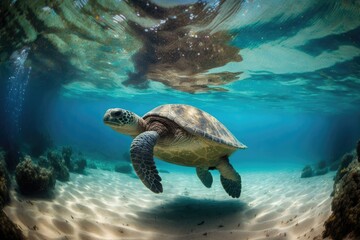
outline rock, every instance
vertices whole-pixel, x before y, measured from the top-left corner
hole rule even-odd
[[[330,237],[335,240],[348,239],[360,239],[360,164],[354,156],[353,160],[346,169],[339,168],[338,173],[341,172],[342,177],[339,180],[335,187],[335,191],[334,196],[332,203],[332,214],[325,223],[325,230],[323,233],[323,237]]]
[[[1,151],[0,152],[0,233],[1,239],[9,239],[20,240],[25,239],[21,231],[18,227],[18,226],[13,223],[1,209],[7,204],[10,200],[9,190],[11,181],[8,172],[6,168],[5,157],[5,152]]]
[[[71,147],[69,146],[65,147],[63,147],[62,150],[62,156],[65,162],[66,167],[71,171],[72,171],[71,158],[73,151]]]
[[[55,151],[48,151],[47,156],[48,161],[49,161],[52,168],[54,172],[56,179],[57,179],[64,182],[69,180],[70,176],[69,170],[66,166],[61,154]]]
[[[40,193],[47,193],[54,188],[56,181],[53,172],[47,169],[41,167],[32,163],[31,159],[26,159],[18,164],[15,171],[15,175],[16,181],[19,187],[20,192],[25,195],[28,195]]]
[[[325,161],[319,161],[315,166],[314,168],[309,165],[307,165],[303,168],[301,176],[301,178],[306,178],[310,177],[323,175],[327,173],[328,173],[329,169],[327,166],[327,162]]]
[[[334,179],[334,190],[337,183],[343,176],[346,172],[347,171],[346,169],[348,166],[352,161],[354,157],[352,153],[345,153],[342,158],[339,166],[338,169],[337,173]]]
[[[73,168],[73,171],[77,173],[83,174],[85,169],[87,165],[87,163],[86,159],[82,158],[79,160],[75,161]]]
[[[25,238],[18,226],[13,223],[1,209],[0,212],[0,233],[1,239],[21,240],[25,239]]]
[[[119,164],[115,166],[115,171],[121,173],[128,174],[132,174],[132,166],[128,164]]]
[[[5,158],[5,154],[4,152],[0,152],[0,209],[2,209],[2,207],[10,201],[9,190],[11,181],[7,170],[4,158]]]
[[[306,178],[314,176],[314,172],[310,165],[308,165],[304,167],[302,171],[301,178]]]

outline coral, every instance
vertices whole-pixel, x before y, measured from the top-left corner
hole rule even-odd
[[[58,152],[54,151],[48,151],[47,155],[47,159],[50,163],[51,167],[52,167],[55,174],[56,178],[57,179],[61,181],[68,181],[70,177],[69,170],[65,165],[65,162],[62,157]]]
[[[329,169],[328,169],[326,161],[319,161],[317,165],[313,168],[309,165],[307,165],[303,168],[301,176],[301,178],[305,178],[317,176],[323,175],[327,173],[328,173]]]
[[[48,159],[44,156],[40,156],[37,161],[38,165],[45,168],[50,168],[51,166],[51,164]]]
[[[0,208],[2,208],[5,204],[9,202],[10,198],[9,193],[10,182],[10,178],[6,168],[6,165],[4,159],[4,152],[0,152]]]
[[[354,159],[344,172],[344,170],[339,168],[338,173],[342,171],[343,175],[336,184],[334,197],[332,203],[332,209],[333,213],[325,223],[325,230],[323,233],[323,238],[331,236],[332,239],[337,240],[345,239],[345,237],[352,237],[349,239],[360,239],[360,163]]]
[[[71,158],[73,151],[71,147],[69,146],[65,147],[63,147],[62,150],[62,156],[65,162],[66,167],[71,171],[72,171]]]
[[[0,233],[1,239],[11,239],[18,240],[25,239],[21,231],[7,216],[1,209],[10,201],[9,190],[11,181],[8,173],[6,168],[5,157],[5,152],[4,152],[0,150]]]
[[[132,174],[132,167],[128,164],[119,164],[115,166],[115,171],[121,173],[128,174]]]
[[[18,226],[13,223],[1,209],[0,214],[0,233],[1,239],[24,240],[25,238]]]
[[[83,174],[86,166],[87,166],[87,164],[86,159],[82,158],[79,160],[75,161],[73,169],[74,172]]]
[[[347,172],[346,169],[351,162],[352,162],[353,158],[353,154],[349,153],[345,153],[342,158],[339,166],[338,169],[337,173],[334,179],[334,188],[335,190],[335,186],[339,180],[343,177],[343,175]]]
[[[17,165],[16,169],[15,174],[16,181],[19,187],[20,192],[26,195],[38,193],[46,193],[53,189],[55,185],[56,181],[52,171],[38,166],[32,163],[31,159],[28,158],[23,161]]]
[[[310,165],[308,165],[304,167],[302,171],[301,178],[306,178],[314,176],[314,172]]]

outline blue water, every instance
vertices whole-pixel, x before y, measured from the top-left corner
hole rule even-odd
[[[1,46],[1,83],[3,87],[15,76],[25,87],[29,81],[27,92],[19,89],[20,99],[17,104],[22,116],[10,116],[21,131],[20,144],[22,152],[43,136],[49,136],[53,146],[70,146],[99,161],[122,161],[121,156],[129,150],[131,138],[116,133],[102,123],[102,117],[107,108],[118,107],[127,109],[141,116],[158,105],[169,103],[181,103],[193,105],[213,115],[227,127],[249,149],[237,151],[230,159],[237,169],[258,169],[292,168],[301,169],[306,163],[314,164],[322,160],[330,162],[340,158],[344,152],[351,151],[360,135],[360,7],[358,1],[309,1],[293,2],[277,0],[265,1],[204,1],[197,5],[192,1],[157,1],[146,6],[140,1],[110,1],[106,4],[89,1],[66,1],[49,5],[34,3],[28,4],[23,1],[2,2],[3,20]],[[24,63],[30,75],[17,77],[10,66],[12,52],[18,50],[27,45],[32,49]],[[211,81],[206,80],[224,73],[236,74]],[[1,96],[3,107],[9,90],[2,88]],[[184,171],[189,170],[159,162],[158,164]],[[155,57],[163,50],[164,61]],[[7,123],[3,120],[2,127],[6,128]],[[170,57],[165,54],[174,51]]]
[[[205,239],[302,239],[306,238],[319,239],[324,228],[322,222],[331,215],[331,194],[335,172],[304,179],[300,177],[304,166],[309,165],[315,169],[324,162],[327,168],[338,165],[344,154],[353,151],[360,136],[360,0],[307,0],[297,1],[275,0],[105,0],[74,0],[52,1],[2,0],[0,4],[0,158],[4,158],[13,181],[10,191],[11,202],[1,210],[18,225],[28,239]],[[108,108],[123,108],[142,116],[161,104],[188,104],[207,112],[217,118],[248,149],[240,149],[230,156],[230,162],[243,179],[240,198],[231,199],[240,192],[239,176],[219,181],[219,171],[213,171],[214,181],[211,189],[205,188],[196,175],[194,168],[175,165],[155,158],[162,181],[164,193],[153,194],[138,178],[132,168],[129,152],[132,139],[113,130],[104,124],[103,117]],[[16,179],[16,167],[22,161],[30,158],[34,164],[48,164],[48,170],[57,178],[55,188],[28,196],[21,190],[21,182]],[[67,163],[62,147],[71,147],[73,155]],[[87,163],[85,170],[78,170],[84,159]],[[64,169],[70,171],[70,175],[62,174]]]

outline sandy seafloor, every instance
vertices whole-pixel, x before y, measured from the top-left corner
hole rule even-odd
[[[223,190],[219,180],[219,175],[213,172],[214,182],[211,189],[205,188],[197,178],[196,174],[182,173],[161,173],[163,180],[164,194],[154,194],[144,187],[140,180],[135,177],[115,172],[89,169],[87,175],[71,174],[71,179],[68,183],[57,182],[53,200],[21,196],[14,188],[11,192],[12,203],[3,210],[22,230],[29,239],[162,239],[166,240],[181,239],[295,239],[317,239],[324,229],[323,224],[330,214],[331,196],[334,173],[306,179],[300,179],[300,171],[242,172],[243,191],[240,199],[231,199]]]

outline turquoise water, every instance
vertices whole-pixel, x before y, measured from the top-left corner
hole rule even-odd
[[[332,162],[353,148],[360,135],[360,37],[360,4],[356,1],[309,1],[293,2],[277,0],[265,1],[204,1],[196,3],[192,1],[65,1],[48,4],[44,1],[29,3],[25,1],[1,1],[0,51],[1,109],[1,146],[5,149],[12,149],[30,154],[34,142],[51,142],[54,147],[71,146],[95,161],[114,162],[124,160],[122,156],[128,152],[131,138],[118,134],[103,124],[102,117],[108,108],[118,107],[130,110],[141,116],[158,105],[170,103],[190,104],[210,113],[225,125],[249,149],[237,151],[230,160],[237,169],[258,169],[295,168],[300,170],[306,164],[315,164],[320,161]],[[14,62],[13,53],[28,46],[29,53],[22,66],[29,74],[26,85],[19,97],[24,100],[13,100],[11,105],[5,103],[9,93],[8,87],[16,77],[21,80],[12,66]],[[193,171],[159,162],[161,167],[183,171]],[[20,109],[21,114],[11,115],[12,109]],[[9,128],[9,123],[15,123],[18,130]]]
[[[73,0],[53,1],[1,0],[0,5],[0,181],[0,219],[8,218],[18,225],[27,239],[155,239],[159,240],[202,239],[321,239],[326,219],[345,222],[345,231],[349,220],[331,216],[333,181],[339,177],[335,172],[342,159],[356,168],[355,152],[344,156],[360,145],[360,42],[360,2],[355,0],[286,1],[282,0]],[[151,166],[138,177],[133,169],[130,153],[132,138],[114,131],[103,123],[104,113],[111,108],[123,108],[142,116],[161,104],[185,104],[194,106],[216,117],[248,149],[239,149],[230,156],[230,162],[241,178],[224,162],[211,167],[214,179],[211,189],[207,169],[200,169],[197,177],[194,167],[185,167],[155,159],[164,190],[162,194],[153,194],[161,188],[155,170]],[[342,191],[353,193],[351,187],[356,188],[354,173],[348,169],[341,174],[335,197]],[[133,164],[142,170],[153,163],[139,149],[132,154],[148,164]],[[14,239],[2,233],[3,224],[0,229],[0,239]],[[197,114],[193,118],[203,122],[204,118]],[[10,177],[6,177],[5,160]],[[311,174],[302,169],[314,169]],[[302,173],[312,176],[304,179]]]

